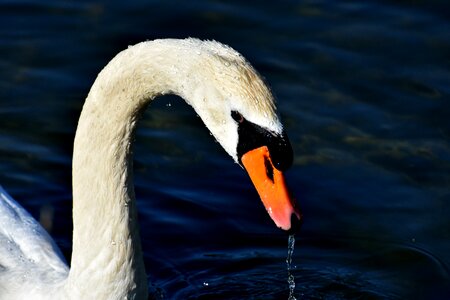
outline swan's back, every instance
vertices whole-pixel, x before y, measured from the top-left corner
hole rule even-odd
[[[29,295],[31,288],[36,290],[36,295],[40,294],[39,288],[48,292],[48,287],[63,281],[67,277],[69,269],[61,252],[57,246],[42,226],[0,186],[0,299],[19,299],[17,293],[19,290]]]

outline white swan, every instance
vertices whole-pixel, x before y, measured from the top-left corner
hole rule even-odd
[[[40,225],[0,187],[0,299],[147,299],[147,284],[139,234],[132,176],[132,143],[136,123],[149,102],[160,94],[172,93],[180,96],[193,107],[217,140],[234,160],[245,167],[257,189],[267,210],[277,226],[285,230],[294,230],[301,216],[286,190],[282,173],[292,162],[292,150],[277,115],[272,95],[257,73],[241,55],[229,47],[216,42],[186,39],[182,40],[157,40],[137,44],[118,54],[99,74],[88,95],[81,114],[74,143],[73,168],[73,250],[70,270],[54,242]]]

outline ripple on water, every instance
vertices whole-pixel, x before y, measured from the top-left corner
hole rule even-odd
[[[449,277],[448,267],[432,254],[412,245],[363,240],[337,239],[320,240],[316,239],[300,239],[293,261],[291,272],[295,277],[296,289],[294,295],[296,299],[404,299],[405,295],[419,299],[445,299],[444,295],[450,295],[450,287],[446,287]],[[203,254],[184,259],[184,263],[180,265],[169,265],[166,261],[162,262],[166,268],[164,276],[158,276],[158,281],[153,283],[154,299],[289,299],[289,288],[286,282],[285,248],[267,250],[255,248],[255,250],[236,249],[232,252]],[[346,244],[360,244],[350,252],[343,246]],[[405,267],[410,271],[405,276]]]

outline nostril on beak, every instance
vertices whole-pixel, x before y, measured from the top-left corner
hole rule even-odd
[[[272,181],[273,184],[274,180],[274,172],[273,167],[271,163],[267,157],[264,161],[266,169],[266,174],[268,178]]]

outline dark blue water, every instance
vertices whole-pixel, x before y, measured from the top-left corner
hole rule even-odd
[[[52,234],[67,256],[71,254],[71,166],[72,142],[82,104],[97,73],[116,53],[130,45],[146,39],[189,36],[217,40],[230,45],[245,55],[266,79],[278,99],[279,109],[295,151],[295,163],[286,176],[305,215],[304,227],[298,235],[294,257],[297,299],[450,299],[450,16],[447,1],[275,1],[266,3],[234,1],[31,1],[0,1],[0,183],[38,219],[42,208],[52,208],[54,212]],[[135,180],[146,266],[154,299],[288,299],[286,264],[287,237],[272,224],[246,174],[235,165],[209,134],[195,114],[180,98],[167,96],[158,100],[145,115],[138,129],[135,162]]]

